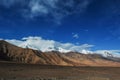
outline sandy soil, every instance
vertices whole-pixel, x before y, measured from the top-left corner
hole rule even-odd
[[[0,80],[120,80],[120,67],[77,67],[61,66],[54,66],[46,65],[42,65],[34,64],[36,65],[30,64],[20,64],[12,63],[0,62]]]

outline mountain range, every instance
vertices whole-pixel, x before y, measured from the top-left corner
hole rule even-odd
[[[112,54],[108,52],[104,52],[106,56],[102,55],[103,54],[92,53],[92,54],[88,52],[86,55],[86,53],[82,53],[73,51],[72,53],[72,51],[66,52],[60,52],[59,49],[54,50],[52,51],[48,51],[44,52],[42,51],[29,48],[29,46],[23,46],[26,48],[19,47],[6,41],[2,40],[0,40],[0,61],[11,62],[19,63],[36,64],[49,65],[53,65],[70,66],[113,66],[117,67],[115,66],[120,66],[120,58],[118,57],[114,57],[113,54]]]

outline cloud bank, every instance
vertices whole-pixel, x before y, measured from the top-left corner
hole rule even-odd
[[[86,44],[81,45],[77,45],[70,43],[63,43],[52,40],[48,40],[44,39],[41,37],[35,37],[29,36],[31,37],[25,37],[20,40],[12,39],[0,39],[0,40],[4,40],[19,47],[26,48],[34,49],[35,50],[39,50],[43,52],[56,51],[62,52],[63,53],[72,52],[70,51],[75,52],[79,52],[85,54],[99,54],[105,57],[107,57],[112,55],[112,57],[118,57],[119,59],[120,55],[120,50],[99,50],[91,51],[92,47],[94,47],[94,45]]]
[[[16,6],[18,7],[17,10],[21,10],[23,12],[19,13],[21,14],[25,17],[33,18],[40,17],[48,18],[48,17],[53,20],[56,21],[60,22],[58,21],[60,21],[67,16],[74,14],[78,13],[76,14],[78,14],[85,11],[88,6],[93,0],[1,0],[0,5],[8,9],[13,8],[13,6],[16,7]]]
[[[9,39],[4,40],[6,41],[20,47],[25,48],[29,48],[42,51],[44,52],[48,51],[52,51],[67,52],[73,51],[78,52],[82,52],[84,50],[88,50],[95,45],[84,44],[82,45],[77,46],[79,45],[75,45],[71,43],[62,43],[52,40],[46,40],[40,37],[25,37],[20,40],[12,39],[11,40]]]

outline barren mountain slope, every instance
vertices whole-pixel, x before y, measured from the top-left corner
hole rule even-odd
[[[54,65],[59,65],[74,66],[120,66],[120,62],[115,61],[111,60],[108,59],[100,55],[96,54],[83,54],[75,52],[63,53],[62,53],[55,51],[47,52],[43,52],[27,48],[21,48],[13,45],[5,41],[1,40],[0,43],[0,60],[3,61],[15,62],[24,63],[39,64]]]

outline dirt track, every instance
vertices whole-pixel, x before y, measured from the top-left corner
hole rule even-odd
[[[0,80],[120,80],[120,68],[118,67],[74,67],[62,66],[58,66],[40,65],[24,64],[8,63],[0,63]]]

